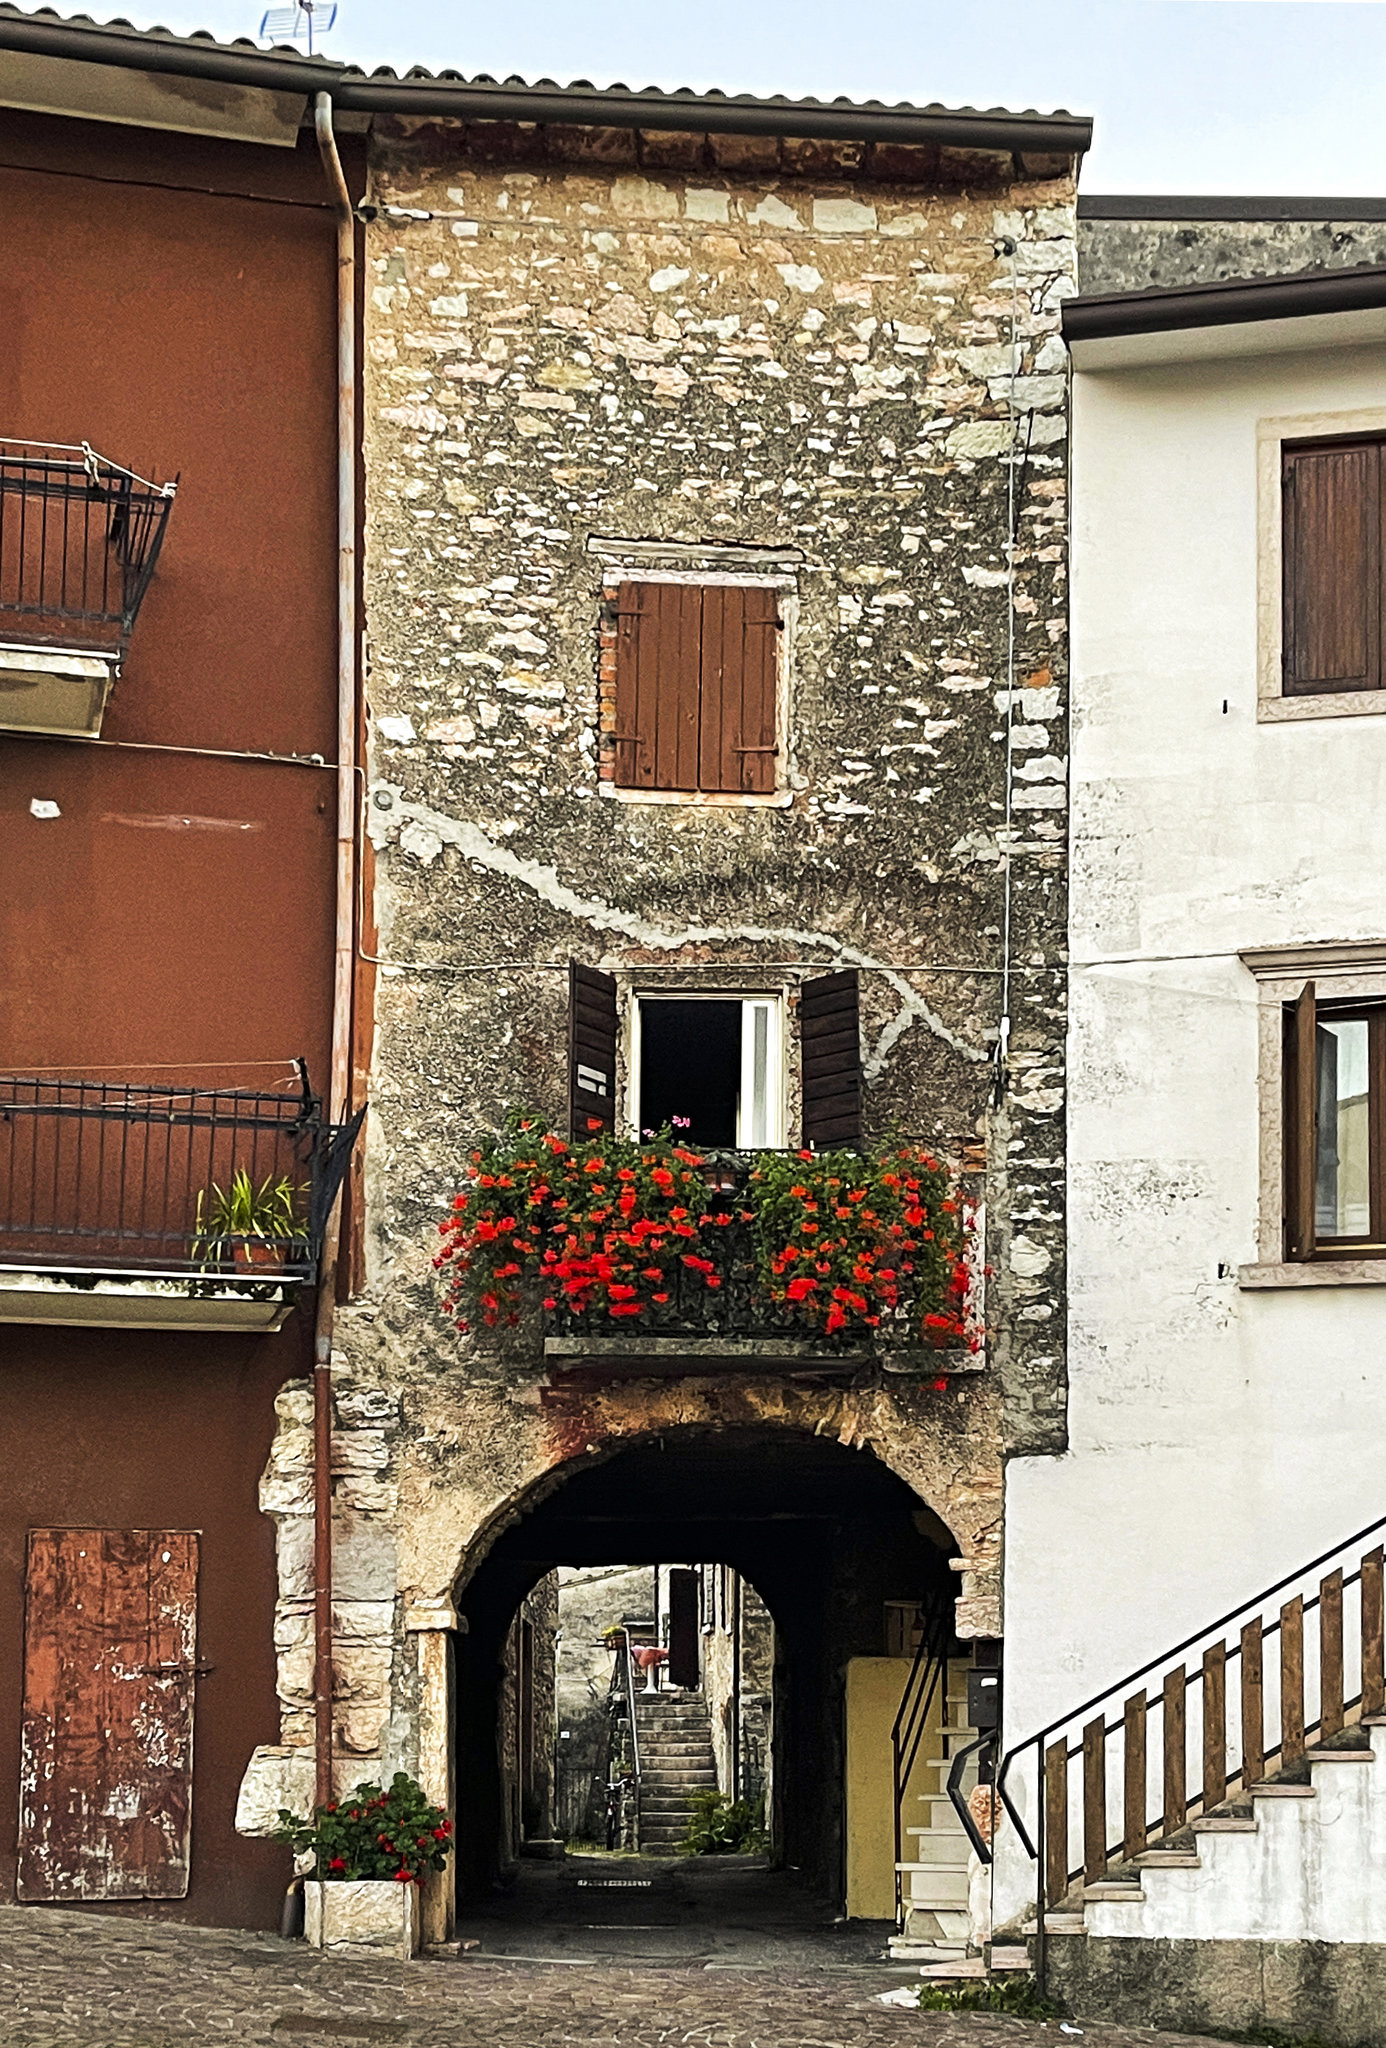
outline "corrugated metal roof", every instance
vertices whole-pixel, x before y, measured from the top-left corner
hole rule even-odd
[[[0,49],[215,79],[284,93],[328,91],[343,110],[448,116],[465,119],[740,132],[865,141],[920,143],[1058,156],[1082,154],[1091,144],[1091,120],[1073,114],[854,101],[644,88],[491,77],[413,67],[401,75],[388,66],[371,71],[283,47],[268,50],[243,37],[224,43],[204,30],[184,37],[161,27],[139,30],[123,18],[101,23],[86,15],[64,16],[51,9],[23,10],[0,0]]]

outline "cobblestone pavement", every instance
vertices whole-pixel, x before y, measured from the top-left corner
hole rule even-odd
[[[4,2048],[183,2048],[183,2044],[232,2041],[240,2048],[316,2048],[316,2044],[397,2043],[410,2048],[760,2048],[1079,2048],[1055,2027],[979,2015],[937,2015],[880,2007],[874,1996],[910,1976],[879,1964],[787,1971],[774,1967],[507,1961],[447,1957],[405,1965],[341,1962],[264,1934],[205,1930],[51,1909],[0,1908],[0,2041]],[[1207,2043],[1135,2028],[1086,2026],[1081,2048],[1207,2048]]]

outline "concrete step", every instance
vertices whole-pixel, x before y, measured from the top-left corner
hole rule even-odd
[[[942,1872],[932,1874],[916,1871],[908,1875],[908,1901],[911,1907],[936,1913],[955,1912],[966,1916],[968,1909],[969,1889],[965,1874]]]
[[[945,1834],[939,1831],[910,1828],[904,1832],[915,1839],[914,1859],[920,1861],[948,1867],[967,1868],[970,1845],[960,1830],[957,1834]]]

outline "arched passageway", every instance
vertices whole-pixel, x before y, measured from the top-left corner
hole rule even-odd
[[[939,1517],[872,1453],[807,1433],[752,1428],[704,1430],[689,1427],[639,1441],[598,1464],[586,1462],[521,1509],[455,1595],[466,1630],[458,1638],[455,1724],[459,1890],[464,1899],[485,1889],[498,1870],[506,1798],[498,1724],[504,1646],[519,1603],[554,1566],[724,1561],[754,1586],[774,1617],[776,1651],[772,1743],[772,1838],[777,1858],[836,1901],[844,1896],[845,1669],[850,1659],[885,1655],[888,1607],[914,1603],[936,1610],[952,1604],[957,1582],[948,1562],[957,1549]]]

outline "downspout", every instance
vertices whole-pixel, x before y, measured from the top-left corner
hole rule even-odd
[[[329,1111],[333,1125],[345,1122],[349,1111],[354,942],[356,683],[356,581],[355,218],[335,140],[331,95],[319,91],[314,102],[315,129],[322,161],[334,194],[337,229],[337,511],[338,540],[336,912]],[[314,1697],[316,1804],[332,1800],[334,1662],[332,1642],[332,1352],[341,1230],[342,1196],[339,1190],[326,1224],[319,1275],[315,1329],[314,1402]]]

